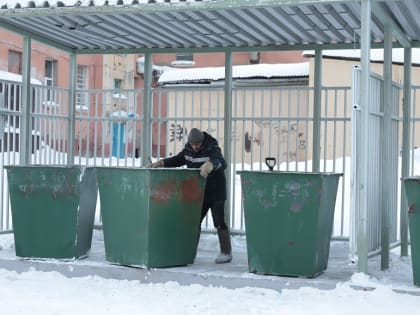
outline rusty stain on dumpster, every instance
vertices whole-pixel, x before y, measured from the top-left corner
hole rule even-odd
[[[290,209],[290,211],[295,213],[300,212],[304,204],[305,203],[301,200],[297,200],[299,201],[295,201],[291,204]]]
[[[174,180],[170,180],[158,184],[153,188],[151,194],[151,198],[153,201],[160,202],[165,202],[169,201],[174,194],[176,194],[177,186],[177,182]]]
[[[203,199],[203,195],[204,193],[203,189],[200,188],[200,177],[197,175],[196,177],[192,177],[181,182],[181,200],[188,201],[199,201]]]
[[[200,182],[199,184],[200,176],[191,177],[191,178],[180,181],[171,180],[159,184],[155,186],[152,192],[151,199],[157,202],[166,202],[174,198],[178,200],[190,202],[193,201],[198,201],[202,200],[203,196],[203,189],[200,188]]]

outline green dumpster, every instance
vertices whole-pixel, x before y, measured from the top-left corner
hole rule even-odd
[[[257,171],[239,171],[241,178],[243,205],[245,221],[249,271],[253,273],[275,275],[314,277],[327,268],[336,196],[340,174],[332,173],[309,173]]]
[[[420,177],[411,177],[403,179],[403,183],[408,206],[408,218],[409,222],[410,242],[412,264],[413,274],[413,280],[415,285],[420,286]]]
[[[155,267],[168,267],[192,264],[195,258],[197,241],[199,236],[199,229],[201,209],[204,192],[205,181],[200,175],[198,170],[186,169],[160,169],[103,167],[97,169],[103,226],[106,260],[112,263],[150,268]]]
[[[61,166],[31,165],[29,166],[6,166],[11,206],[16,255],[25,258],[43,258],[70,259],[86,257],[91,246],[92,235],[98,188],[95,168],[86,168],[78,166]]]

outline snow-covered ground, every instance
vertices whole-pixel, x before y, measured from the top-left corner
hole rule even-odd
[[[0,270],[0,294],[1,298],[0,309],[3,314],[61,314],[166,314],[285,314],[292,315],[297,314],[328,315],[363,314],[376,315],[417,314],[420,307],[420,297],[396,293],[386,286],[380,286],[372,291],[353,290],[348,283],[339,284],[336,289],[329,291],[312,288],[301,288],[297,290],[285,290],[281,293],[271,290],[248,287],[233,290],[220,287],[205,287],[198,285],[182,286],[175,282],[156,284],[143,284],[137,281],[108,280],[97,277],[67,278],[56,272],[38,272],[34,270],[20,274],[12,271]]]
[[[124,280],[108,279],[94,275],[78,277],[70,277],[56,271],[44,272],[31,268],[21,273],[0,268],[0,310],[2,314],[137,314],[283,314],[291,315],[298,314],[326,315],[363,314],[376,315],[417,314],[420,308],[420,288],[415,288],[412,284],[410,257],[401,258],[394,252],[391,256],[391,269],[384,272],[377,270],[370,276],[355,272],[347,281],[339,282],[332,289],[324,290],[317,287],[323,277],[303,280],[315,285],[292,286],[296,278],[252,275],[243,271],[242,277],[246,279],[249,285],[233,289],[215,285],[188,284],[183,286],[177,281],[166,281],[159,283],[150,283],[144,280]],[[112,268],[107,262],[99,260],[103,254],[102,231],[95,231],[92,247],[92,259],[69,262],[49,261],[40,263],[50,264],[50,270],[59,270],[58,266],[65,266],[68,272],[76,273],[78,266],[83,264],[105,268]],[[217,243],[214,235],[204,234],[200,240],[199,255],[196,264],[175,269],[169,268],[175,276],[188,277],[191,271],[212,262]],[[14,256],[13,235],[0,235],[0,261],[22,262]],[[244,236],[233,236],[234,260],[231,267],[239,266],[244,267],[237,261],[246,250]],[[274,281],[283,281],[287,285],[281,291],[257,287],[256,282],[264,277],[268,277]],[[214,265],[214,270],[221,269],[220,274],[229,278],[229,265]],[[215,276],[216,271],[211,274],[202,274],[203,279]],[[122,267],[134,272],[140,269]],[[236,281],[233,277],[229,281]],[[28,264],[32,261],[23,261]]]
[[[96,277],[90,277],[69,279],[55,272],[46,273],[31,271],[20,274],[8,271],[0,270],[0,291],[1,301],[0,308],[3,314],[129,314],[286,314],[290,315],[297,314],[367,314],[374,315],[417,314],[420,306],[420,297],[395,293],[386,286],[382,286],[373,291],[354,290],[347,283],[341,284],[331,291],[325,291],[313,288],[303,288],[296,290],[285,290],[281,293],[275,291],[250,287],[233,290],[219,287],[203,287],[199,285],[181,286],[175,282],[145,285],[137,281],[107,280]]]

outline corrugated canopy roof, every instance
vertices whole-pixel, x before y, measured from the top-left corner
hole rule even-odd
[[[338,47],[350,47],[361,40],[361,2],[352,0],[347,1],[335,0],[324,1],[306,0],[242,0],[197,1],[149,0],[146,4],[145,0],[79,1],[72,0],[58,1],[23,1],[0,0],[0,27],[28,36],[61,49],[78,53],[102,53],[125,50],[126,52],[182,50],[208,50],[221,51],[227,48],[242,50],[261,47],[257,50],[282,49],[310,49],[319,44],[328,45],[328,48]],[[384,40],[384,24],[388,23],[393,26],[395,37],[406,46],[420,46],[420,0],[372,0],[372,13],[371,34],[372,42],[380,45]]]

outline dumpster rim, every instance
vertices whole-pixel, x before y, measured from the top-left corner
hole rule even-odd
[[[236,171],[236,174],[247,173],[251,173],[270,174],[283,174],[288,175],[286,174],[306,175],[314,175],[333,176],[344,176],[344,173],[328,172],[306,172],[296,171],[298,172],[292,171],[282,171],[258,170],[239,170],[241,171]]]

